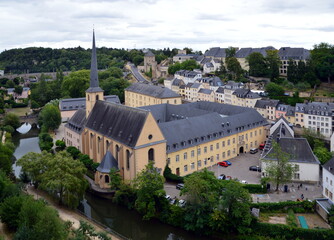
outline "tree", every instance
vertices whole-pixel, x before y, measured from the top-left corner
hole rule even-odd
[[[39,122],[43,129],[47,131],[56,129],[60,126],[61,122],[61,116],[60,111],[58,107],[53,105],[54,104],[46,104],[40,113],[39,116]]]
[[[175,74],[176,71],[183,70],[187,70],[191,71],[195,69],[199,69],[200,67],[200,66],[194,59],[190,59],[181,63],[177,62],[169,66],[168,71],[168,73],[172,75]]]
[[[0,143],[0,170],[7,174],[7,175],[11,173],[12,171],[12,159],[14,151],[13,149],[8,146],[8,144],[6,144]]]
[[[140,213],[144,215],[142,219],[148,220],[155,216],[156,213],[161,200],[168,201],[164,198],[166,194],[164,188],[163,190],[164,178],[160,174],[156,168],[154,167],[153,162],[149,162],[145,167],[138,175],[134,181],[134,186],[137,191],[137,198],[135,202],[135,207]]]
[[[269,83],[265,86],[266,92],[268,92],[268,96],[271,98],[273,98],[277,97],[282,96],[284,95],[284,91],[283,87],[282,87],[279,85],[275,83],[271,82]]]
[[[105,95],[110,95],[110,94],[118,96],[121,102],[124,102],[124,89],[131,85],[130,84],[130,83],[122,78],[121,79],[117,79],[113,77],[110,77],[102,81],[101,81],[100,87],[104,90]]]
[[[189,230],[204,234],[208,234],[212,233],[208,225],[214,225],[211,221],[211,215],[214,209],[218,207],[218,202],[223,189],[222,182],[215,177],[214,174],[206,169],[202,171],[196,172],[185,178],[184,187],[181,191],[181,195],[186,195],[188,202],[186,206],[185,217],[185,222],[184,226],[186,230]]]
[[[311,51],[311,59],[315,67],[316,72],[318,76],[321,80],[327,80],[329,84],[334,75],[334,45],[331,45],[327,43],[321,43],[317,45],[314,45],[314,49],[312,50]]]
[[[4,120],[4,125],[9,125],[13,127],[15,129],[19,128],[21,125],[19,118],[16,114],[12,113],[9,113],[5,115]]]
[[[111,239],[106,233],[102,232],[96,232],[93,226],[88,223],[84,221],[80,220],[80,225],[78,229],[72,231],[72,232],[74,236],[73,238],[70,238],[70,240],[91,240],[95,239],[106,240],[111,240]]]
[[[14,89],[14,92],[19,95],[21,95],[23,91],[23,87],[19,85],[16,85]]]
[[[279,73],[280,59],[278,55],[278,50],[268,50],[266,51],[267,55],[266,58],[266,62],[268,66],[268,75],[272,81],[278,78],[279,77]]]
[[[245,233],[249,231],[249,227],[251,223],[252,218],[250,213],[250,209],[251,197],[248,191],[243,187],[241,183],[234,181],[228,181],[224,188],[224,189],[219,202],[220,203],[220,207],[225,214],[229,225],[234,229],[235,229],[240,233]]]
[[[278,191],[279,187],[279,185],[284,184],[290,182],[293,176],[296,171],[295,166],[288,161],[291,159],[291,156],[287,153],[282,150],[280,146],[277,142],[273,141],[272,146],[272,153],[266,156],[270,159],[266,160],[265,159],[266,166],[265,170],[267,173],[270,180],[271,181],[275,184],[276,184],[276,191]]]
[[[84,174],[86,173],[86,169],[82,163],[78,160],[74,160],[65,152],[59,152],[54,156],[50,159],[47,159],[47,167],[45,171],[41,177],[41,187],[59,199],[59,204],[64,204],[72,208],[74,208],[78,206],[80,200],[81,200],[88,185],[86,180],[84,178]]]
[[[122,178],[120,174],[119,170],[115,169],[116,168],[111,168],[110,171],[109,175],[110,179],[110,185],[111,189],[115,189],[119,188],[122,182]]]
[[[14,196],[6,198],[1,204],[0,207],[0,216],[1,222],[5,223],[9,229],[14,230],[18,228],[20,222],[18,216],[20,212],[22,206],[27,197],[22,196]]]
[[[243,72],[243,69],[242,69],[240,64],[236,57],[228,57],[230,58],[226,58],[226,62],[227,70],[232,74],[233,78],[233,80],[237,80]]]
[[[315,154],[322,165],[323,165],[333,157],[332,151],[331,153],[325,146],[324,142],[322,140],[318,139],[314,139],[314,146],[313,150],[314,154]]]
[[[322,146],[320,145],[319,144],[319,139],[324,139],[325,137],[319,132],[315,131],[311,129],[305,128],[303,131],[303,136],[308,142],[311,148],[313,149],[317,146]]]
[[[233,47],[229,47],[225,50],[226,58],[226,59],[230,58],[235,57],[235,56],[237,49]]]
[[[249,67],[249,74],[250,76],[259,77],[266,77],[268,73],[268,67],[264,57],[261,53],[257,52],[253,52],[245,59],[247,60]]]
[[[88,89],[90,80],[90,71],[88,70],[81,70],[79,71],[73,72],[71,73],[67,76],[65,76],[62,85],[62,92],[63,96],[69,96],[73,98],[84,97],[85,95],[85,91]]]
[[[328,211],[328,221],[332,229],[334,228],[334,205],[331,205],[330,209]]]

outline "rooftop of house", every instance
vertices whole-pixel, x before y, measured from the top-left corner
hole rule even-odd
[[[193,103],[178,105],[163,104],[141,107],[140,108],[151,112],[159,125],[167,141],[167,152],[174,152],[186,148],[217,139],[267,124],[266,120],[254,109],[230,105],[211,102],[195,102]]]
[[[324,170],[325,169],[333,175],[334,175],[334,157],[332,158],[323,165]]]
[[[267,56],[267,50],[275,50],[275,48],[271,46],[267,46],[269,47],[255,48],[242,48],[237,51],[235,57],[238,58],[244,58],[248,57],[251,53],[257,52],[261,53],[264,57]]]
[[[179,86],[184,85],[184,84],[183,80],[176,78],[174,80],[173,78],[172,85],[173,86]]]
[[[239,98],[249,98],[253,99],[257,98],[261,98],[261,96],[256,93],[251,92],[249,89],[244,89],[238,88],[240,89],[236,89],[233,93],[233,95],[235,95]]]
[[[81,109],[85,109],[86,107],[86,98],[67,98],[69,99],[64,99],[60,100],[59,105],[60,111],[71,111]],[[104,100],[108,102],[111,102],[120,104],[120,100],[118,96],[116,95],[110,95],[108,96],[104,96]]]
[[[299,112],[307,114],[317,115],[321,115],[332,116],[332,110],[334,110],[334,103],[315,102],[311,102],[313,103],[297,103],[295,108],[295,112]]]
[[[155,55],[149,50],[148,50],[145,55],[145,57],[154,57]]]
[[[318,203],[328,214],[331,207],[332,207],[333,203],[330,199],[324,198],[322,199],[316,199],[316,203]]]
[[[310,51],[306,49],[302,48],[301,48],[282,47],[281,47],[278,52],[280,59],[285,60],[293,59],[294,60],[305,60],[310,58]]]
[[[180,71],[176,71],[175,74],[176,75],[177,75],[185,77],[193,78],[202,73],[197,71],[183,70],[178,70]]]
[[[224,93],[224,88],[223,87],[219,87],[216,91],[216,93]]]
[[[199,91],[199,93],[211,95],[209,94],[212,94],[213,91],[209,89],[207,89],[201,88]]]
[[[81,133],[84,127],[86,120],[86,111],[83,109],[78,109],[74,114],[69,120],[65,126],[74,131],[78,133]]]
[[[202,83],[209,83],[210,86],[223,86],[223,83],[219,77],[215,76],[216,77],[206,77],[197,79],[196,81]]]
[[[150,96],[157,98],[176,98],[181,96],[177,94],[173,91],[167,88],[160,86],[150,85],[148,84],[134,83],[124,90],[137,93]]]
[[[212,47],[214,48],[210,48],[207,52],[206,51],[204,55],[208,57],[222,58],[226,57],[226,52],[224,51],[228,48]]]
[[[278,103],[279,105],[279,100],[264,100],[260,99],[256,101],[255,108],[259,108],[266,109],[266,106],[275,107],[277,107]]]

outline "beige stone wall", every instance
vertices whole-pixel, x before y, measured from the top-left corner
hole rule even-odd
[[[61,111],[61,115],[62,121],[68,121],[74,114],[77,110],[72,110],[70,111]]]
[[[244,152],[249,152],[250,148],[257,147],[265,141],[267,133],[265,127],[261,126],[253,129],[235,134],[231,136],[224,137],[217,139],[211,141],[203,144],[200,143],[196,146],[174,152],[167,154],[167,161],[173,173],[175,174],[179,173],[180,177],[191,173],[214,165],[221,161],[229,160],[235,157],[239,154],[241,150]],[[186,159],[184,158],[186,153]]]
[[[66,127],[65,128],[65,134],[64,139],[65,137],[65,142],[66,146],[71,146],[75,147],[81,151],[82,151],[81,144],[81,135],[70,129]]]
[[[162,98],[164,99],[152,97],[150,96],[137,93],[128,91],[125,91],[125,105],[128,106],[133,107],[137,107],[153,105],[165,103],[174,104],[180,104],[182,103],[181,98],[181,96],[174,98]]]
[[[86,92],[86,117],[88,117],[91,111],[94,106],[96,101],[99,100],[104,101],[104,96],[103,91],[99,92],[95,92],[91,93]]]

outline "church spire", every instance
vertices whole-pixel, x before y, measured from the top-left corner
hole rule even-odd
[[[92,88],[99,87],[98,75],[97,66],[96,45],[95,47],[95,33],[93,29],[93,38],[92,49],[91,62],[90,83],[90,87]]]

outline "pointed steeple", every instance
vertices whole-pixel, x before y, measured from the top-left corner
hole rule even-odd
[[[97,61],[96,49],[95,42],[95,33],[93,29],[93,36],[92,51],[91,60],[90,79],[90,86],[87,92],[92,92],[103,91],[99,86],[98,74]]]

